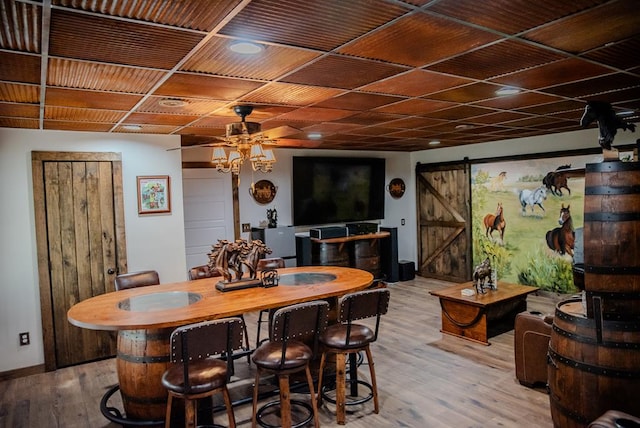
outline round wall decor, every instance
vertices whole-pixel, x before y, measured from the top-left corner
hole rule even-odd
[[[275,197],[277,191],[277,187],[271,181],[267,180],[259,180],[248,189],[255,201],[261,204],[266,204],[272,202]]]
[[[405,191],[405,185],[404,181],[400,178],[395,178],[390,181],[390,182],[387,188],[392,197],[397,199],[402,197]]]

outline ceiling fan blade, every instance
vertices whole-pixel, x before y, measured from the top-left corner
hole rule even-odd
[[[321,145],[322,141],[317,141],[298,139],[278,139],[277,146],[281,148],[315,148]]]
[[[290,126],[282,126],[263,131],[262,133],[266,139],[276,139],[291,135],[302,132],[301,130]]]
[[[185,149],[189,149],[201,147],[212,147],[224,145],[227,145],[226,140],[221,137],[207,137],[208,141],[200,143],[194,144],[190,144],[172,148],[167,149],[167,151],[181,150]],[[216,140],[221,140],[218,142],[214,141]]]

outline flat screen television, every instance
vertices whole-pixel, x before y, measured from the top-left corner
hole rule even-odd
[[[384,219],[385,159],[373,158],[306,157],[293,157],[293,222],[295,226],[354,222]]]

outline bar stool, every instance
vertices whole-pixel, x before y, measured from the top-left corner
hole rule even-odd
[[[262,271],[268,269],[274,269],[285,268],[285,262],[283,258],[277,257],[271,258],[264,258],[259,260],[257,266],[257,271]],[[272,317],[274,310],[261,310],[259,314],[257,325],[256,342],[256,347],[260,346],[261,327],[263,322],[268,322]],[[268,315],[267,319],[263,320],[263,315],[267,316]]]
[[[223,276],[216,270],[211,270],[209,265],[199,265],[189,269],[188,274],[189,280],[196,280]],[[245,346],[243,349],[247,354],[247,362],[250,363],[250,350],[249,339],[246,325],[245,320],[243,314],[239,315],[243,322],[244,334]],[[233,367],[232,372],[233,374]]]
[[[208,265],[201,265],[190,268],[188,272],[188,280],[194,280],[215,277],[222,276],[219,272],[211,270]]]
[[[274,427],[262,420],[264,411],[271,407],[280,405],[281,427],[286,428],[292,428],[291,404],[305,407],[312,414],[306,419],[292,426],[301,427],[313,419],[315,427],[319,427],[317,405],[312,376],[309,367],[309,362],[317,352],[318,346],[318,337],[327,326],[328,319],[329,303],[322,301],[314,301],[288,306],[277,310],[274,314],[271,329],[270,339],[258,347],[251,358],[257,367],[253,395],[253,406],[252,427],[256,428],[258,421],[261,426]],[[278,379],[280,399],[266,404],[258,411],[257,406],[260,377],[264,374],[274,374]],[[289,375],[305,370],[311,401],[311,406],[302,401],[290,399],[290,390]],[[312,343],[313,348],[309,347],[306,343]]]
[[[388,288],[377,288],[349,294],[340,298],[338,304],[338,324],[330,325],[320,336],[320,341],[324,346],[320,364],[318,386],[318,401],[320,406],[323,398],[323,388],[322,383],[327,354],[335,354],[336,360],[336,412],[338,424],[345,424],[347,405],[360,404],[373,398],[374,404],[374,413],[379,413],[379,408],[377,387],[373,360],[369,345],[377,340],[381,314],[387,314],[390,295]],[[356,375],[346,380],[345,370],[347,355],[353,356],[364,350],[366,354],[370,372],[371,384],[358,380]],[[371,389],[371,393],[368,397],[347,402],[346,387],[346,382],[364,385]],[[353,323],[353,321],[359,320],[376,317],[374,330],[364,325]],[[350,367],[353,374],[357,374],[357,367]],[[355,358],[351,358],[349,363],[355,365]]]
[[[160,284],[159,276],[156,270],[146,270],[116,275],[115,282],[115,287],[116,291],[127,289]]]
[[[242,348],[243,338],[243,321],[239,318],[229,318],[213,321],[207,321],[179,327],[171,334],[170,345],[171,364],[162,377],[162,383],[169,393],[166,411],[165,427],[169,428],[171,424],[171,413],[173,397],[185,399],[185,427],[197,427],[197,400],[202,398],[209,397],[218,392],[222,393],[226,408],[230,428],[235,427],[235,419],[227,385],[231,373],[229,369],[231,359],[227,358],[235,350]],[[226,361],[217,357],[225,357]]]

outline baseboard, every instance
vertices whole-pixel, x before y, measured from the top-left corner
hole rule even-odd
[[[45,365],[43,364],[34,366],[21,368],[4,372],[0,372],[0,381],[4,381],[28,376],[35,374],[45,373]]]

